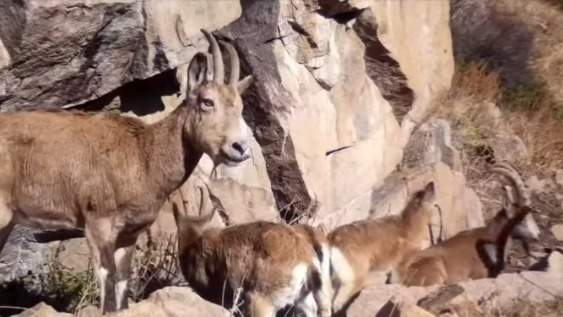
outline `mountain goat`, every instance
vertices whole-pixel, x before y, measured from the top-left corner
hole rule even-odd
[[[226,307],[235,307],[242,302],[244,315],[252,317],[274,317],[277,312],[288,305],[296,305],[309,317],[319,316],[326,317],[330,316],[330,273],[328,249],[325,235],[319,229],[305,225],[293,226],[285,224],[261,221],[235,225],[224,228],[205,228],[214,215],[216,207],[206,215],[194,217],[180,214],[175,205],[174,212],[178,230],[178,257],[182,273],[189,284],[203,298]]]
[[[164,119],[152,125],[147,125],[137,119],[106,113],[95,114],[58,111],[26,111],[0,114],[0,251],[15,224],[45,228],[84,228],[100,284],[102,308],[104,313],[127,307],[127,282],[131,259],[138,235],[152,224],[166,198],[188,178],[204,153],[210,156],[216,164],[236,165],[249,157],[250,130],[242,116],[243,103],[240,96],[253,80],[250,76],[239,82],[239,58],[232,44],[222,42],[230,56],[232,69],[228,83],[224,82],[225,73],[221,52],[214,36],[202,30],[210,43],[211,53],[199,53],[194,56],[188,69],[187,97],[180,106]],[[213,72],[208,72],[213,64]]]
[[[422,249],[428,241],[432,211],[434,207],[435,193],[434,182],[429,182],[424,189],[414,194],[400,215],[359,221],[338,227],[328,234],[330,250],[333,283],[335,291],[333,302],[334,311],[339,312],[347,305],[354,296],[359,293],[364,286],[369,273],[377,271],[382,272],[391,271],[406,255],[415,250]]]
[[[486,226],[463,231],[448,239],[431,247],[411,254],[402,261],[394,273],[394,280],[410,286],[424,286],[436,284],[448,284],[455,283],[465,280],[492,277],[496,277],[504,268],[505,253],[507,241],[514,230],[531,211],[529,195],[519,174],[510,166],[506,164],[496,164],[491,171],[502,175],[509,179],[516,190],[517,196],[508,206],[499,211],[496,215]],[[519,230],[524,233],[527,230]]]

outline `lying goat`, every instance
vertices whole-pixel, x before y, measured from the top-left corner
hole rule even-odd
[[[435,194],[434,183],[430,182],[423,190],[416,193],[399,216],[389,216],[381,218],[359,221],[336,228],[328,236],[331,249],[331,261],[333,285],[336,291],[333,301],[334,312],[340,311],[365,285],[369,272],[387,272],[391,270],[408,254],[415,250],[421,249],[428,244],[429,230],[431,215],[434,204]]]
[[[249,157],[249,129],[242,117],[242,101],[240,95],[251,83],[250,76],[239,82],[239,59],[235,50],[229,43],[223,43],[230,55],[232,68],[228,84],[224,83],[224,67],[220,49],[215,38],[203,30],[210,43],[212,55],[205,53],[197,53],[188,67],[188,88],[187,97],[180,106],[160,122],[148,126],[137,119],[106,113],[97,114],[57,111],[26,111],[0,114],[0,251],[15,224],[45,228],[84,228],[100,284],[103,313],[127,307],[126,289],[131,259],[138,235],[152,224],[166,198],[188,178],[204,153],[208,154],[216,164],[236,165]],[[208,70],[213,59],[213,78]]]
[[[516,190],[517,196],[512,205],[502,209],[486,226],[461,232],[451,238],[429,248],[409,255],[398,267],[393,279],[409,286],[424,286],[436,284],[450,284],[469,279],[476,279],[497,276],[505,266],[505,246],[510,235],[531,210],[529,195],[519,174],[510,166],[506,164],[497,164],[492,168],[492,172],[500,174],[508,178]],[[524,233],[527,230],[519,230]]]
[[[237,293],[242,295],[243,310],[244,316],[259,317],[272,317],[281,309],[289,305],[295,305],[303,310],[306,316],[316,316],[318,309],[320,317],[330,316],[330,298],[325,285],[330,285],[328,255],[321,253],[328,248],[321,238],[323,234],[315,229],[307,226],[294,227],[283,224],[261,221],[232,226],[223,229],[215,228],[205,229],[207,223],[212,219],[216,207],[207,215],[197,217],[182,215],[174,204],[174,212],[178,228],[178,258],[183,275],[192,288],[205,299],[226,307],[238,307],[241,301],[237,299]],[[202,209],[203,205],[206,200],[202,198]]]

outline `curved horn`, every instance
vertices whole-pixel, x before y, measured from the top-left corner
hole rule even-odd
[[[214,36],[204,29],[200,29],[204,34],[210,43],[211,53],[213,57],[214,71],[214,81],[223,85],[224,81],[224,66],[222,58],[222,54],[217,42]]]
[[[184,222],[194,224],[203,225],[207,223],[212,220],[216,211],[216,208],[211,208],[211,211],[207,214],[202,215],[203,211],[208,208],[208,199],[206,199],[203,187],[199,187],[200,193],[200,202],[199,215],[195,216],[191,216],[185,215],[182,217]]]
[[[491,172],[499,174],[504,176],[509,179],[512,184],[516,190],[518,196],[517,200],[520,207],[530,206],[530,194],[526,188],[525,184],[520,175],[513,167],[506,163],[497,163],[491,168]]]
[[[224,41],[220,41],[220,44],[224,46],[228,52],[229,53],[231,70],[229,79],[228,84],[232,86],[236,87],[239,79],[240,73],[240,62],[238,54],[236,50],[233,45],[229,43]]]

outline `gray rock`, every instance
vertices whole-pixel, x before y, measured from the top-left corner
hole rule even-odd
[[[560,241],[563,241],[563,224],[558,224],[551,227],[551,231],[555,238]]]
[[[35,234],[42,231],[25,227],[16,226],[9,238],[0,255],[0,281],[9,281],[25,277],[29,275],[38,275],[46,273],[48,270],[47,263],[53,249],[54,244],[47,244],[39,243]]]
[[[424,287],[404,287],[400,285],[374,285],[364,289],[347,311],[347,317],[373,316],[390,304],[399,307],[417,304],[435,314],[444,311],[450,311],[461,316],[473,315],[477,313],[486,315],[493,314],[509,315],[523,311],[530,315],[542,308],[546,314],[550,309],[549,304],[559,300],[563,294],[563,284],[561,284],[561,275],[542,272],[524,272],[520,274],[501,274],[497,279],[483,279],[463,282],[457,285]],[[552,312],[556,312],[556,306]]]
[[[71,317],[74,315],[65,313],[60,313],[55,310],[51,307],[44,303],[40,303],[35,306],[17,315],[14,316],[17,317]]]

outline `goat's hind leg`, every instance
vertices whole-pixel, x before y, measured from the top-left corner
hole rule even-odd
[[[116,236],[110,219],[106,218],[90,219],[86,222],[85,232],[90,249],[96,272],[98,277],[100,290],[100,298],[103,314],[113,312],[117,310],[116,296],[115,291],[116,265],[114,257]]]
[[[438,258],[428,257],[430,258],[424,258],[414,263],[408,271],[406,276],[402,278],[402,284],[408,286],[421,286],[442,285],[447,283],[447,272],[444,263]]]
[[[128,295],[127,297],[128,282],[132,259],[134,255],[137,236],[128,237],[118,240],[118,244],[114,254],[114,258],[116,265],[116,290],[115,288],[116,298],[117,310],[126,309],[128,308]]]

